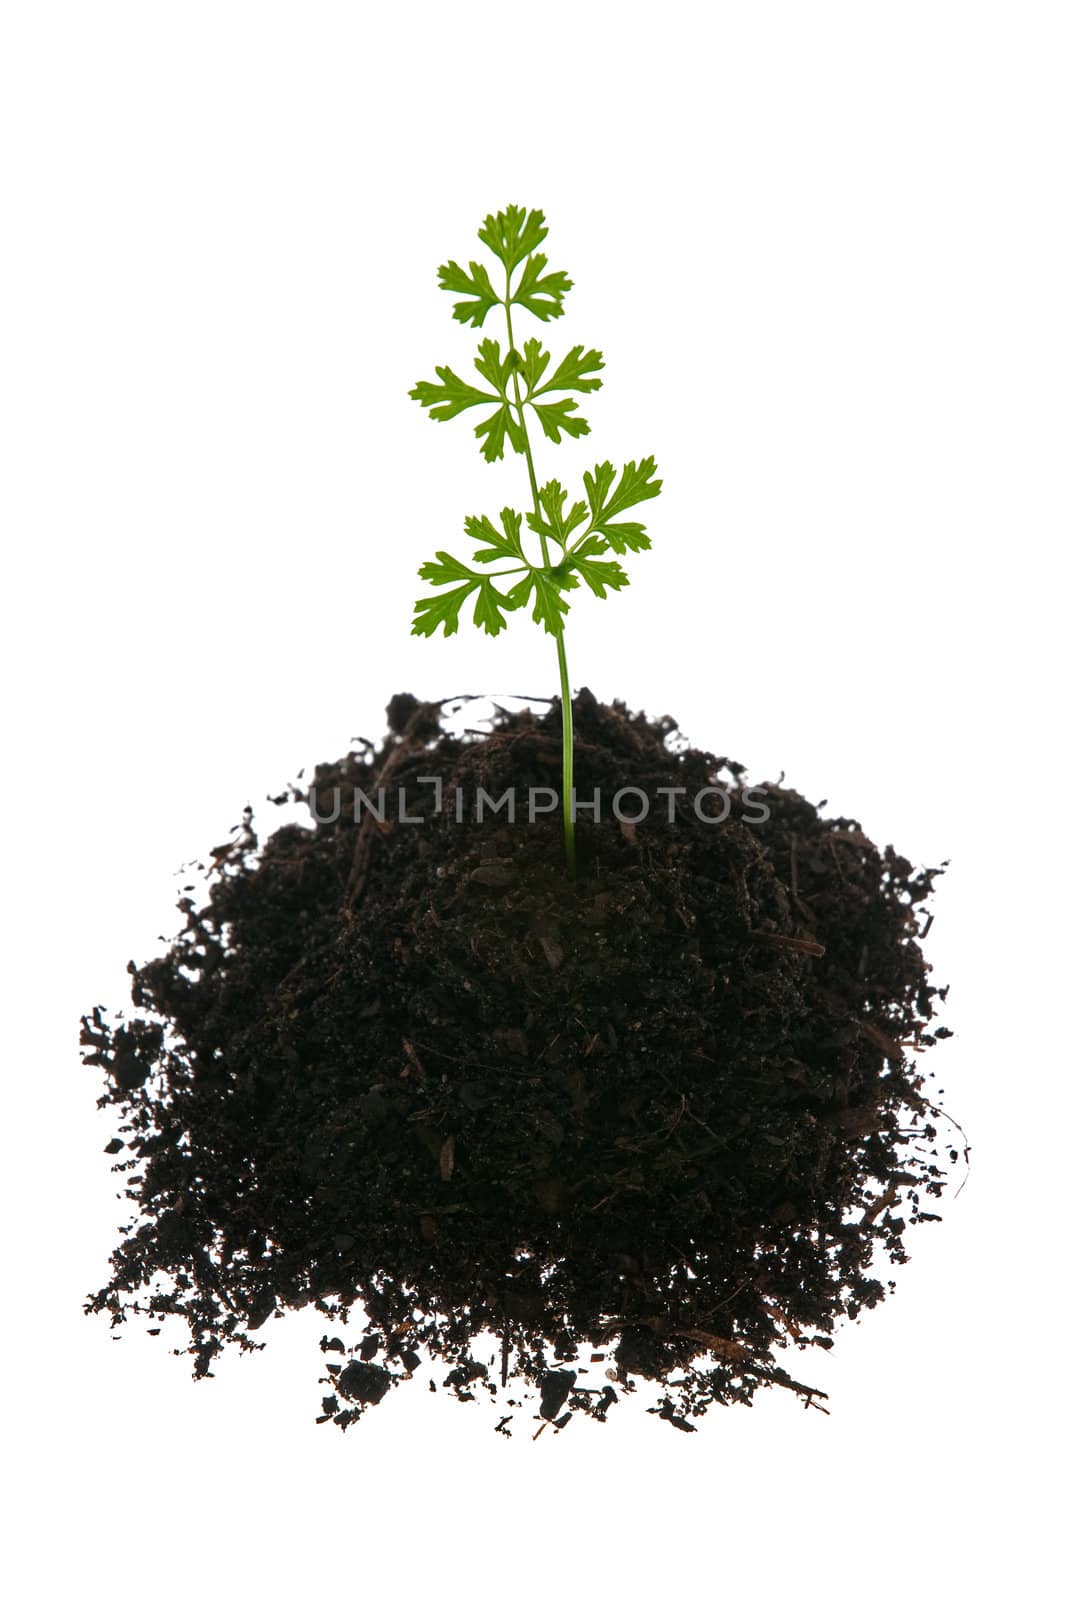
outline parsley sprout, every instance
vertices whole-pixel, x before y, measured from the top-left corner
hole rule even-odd
[[[564,272],[547,272],[547,257],[537,250],[547,235],[543,212],[512,206],[486,219],[478,237],[503,267],[506,279],[500,293],[485,266],[471,260],[467,272],[453,259],[439,269],[439,287],[458,296],[453,317],[479,330],[495,307],[503,307],[507,350],[489,336],[481,341],[473,364],[484,387],[467,382],[446,366],[436,368],[437,383],[419,382],[409,393],[438,421],[448,421],[473,408],[492,408],[473,429],[487,463],[503,459],[507,440],[514,453],[525,456],[533,507],[524,514],[505,506],[497,523],[487,516],[467,516],[464,530],[479,546],[471,555],[475,568],[442,550],[419,568],[419,576],[441,591],[416,601],[412,633],[431,636],[441,624],[445,637],[457,631],[464,602],[475,595],[472,621],[494,637],[506,627],[506,612],[527,610],[556,640],[561,689],[563,736],[563,817],[567,868],[575,872],[572,711],[564,637],[567,592],[586,584],[599,599],[629,583],[620,561],[601,557],[645,550],[651,545],[643,523],[619,520],[621,512],[660,493],[654,457],[629,462],[619,471],[605,461],[583,476],[585,494],[570,505],[568,493],[555,478],[539,487],[534,469],[528,423],[533,415],[551,443],[588,434],[589,426],[571,395],[591,393],[601,387],[602,353],[574,345],[548,375],[552,357],[537,337],[527,340],[519,351],[514,342],[512,310],[519,306],[544,323],[563,314],[562,300],[573,283]],[[540,563],[529,561],[522,538],[523,524],[538,537]]]

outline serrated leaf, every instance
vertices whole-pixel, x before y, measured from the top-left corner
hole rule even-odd
[[[550,354],[542,345],[538,339],[532,339],[525,342],[521,373],[525,380],[528,396],[531,394],[550,361]]]
[[[475,328],[482,327],[488,313],[494,306],[503,303],[491,283],[486,267],[476,261],[470,261],[468,273],[456,262],[452,260],[439,269],[439,283],[443,290],[473,297],[456,303],[453,308],[453,317],[462,322],[469,322]]]
[[[502,631],[507,623],[501,611],[515,608],[510,598],[495,589],[489,576],[476,573],[445,551],[438,551],[434,562],[425,562],[419,570],[419,576],[425,581],[437,586],[455,582],[457,586],[441,594],[421,598],[415,603],[412,633],[430,637],[441,624],[446,638],[458,630],[461,608],[470,594],[478,592],[472,620],[493,636]]]
[[[516,454],[523,454],[525,449],[524,435],[509,405],[504,402],[497,411],[473,430],[477,438],[483,438],[481,450],[486,460],[491,462],[504,456],[504,440],[508,437]]]
[[[581,415],[572,415],[576,410],[576,402],[570,399],[545,404],[533,403],[533,408],[537,415],[546,436],[554,443],[559,443],[563,432],[573,437],[578,437],[591,431],[588,423]]]
[[[489,547],[475,551],[473,559],[478,562],[488,562],[508,557],[524,560],[521,538],[522,517],[508,506],[500,512],[504,531],[499,531],[487,516],[468,516],[464,522],[468,536]]]
[[[653,473],[657,470],[654,458],[650,456],[637,463],[633,461],[626,463],[617,486],[607,500],[606,495],[613,481],[614,470],[609,462],[596,467],[594,480],[590,474],[585,474],[585,482],[593,515],[598,518],[610,518],[632,505],[658,495],[662,486],[661,480],[653,480]]]
[[[504,360],[498,340],[487,338],[481,342],[478,348],[480,354],[473,360],[477,370],[493,387],[501,398],[506,398],[506,385],[511,375],[519,369],[522,358],[516,350],[509,350]]]
[[[605,536],[608,546],[618,555],[623,554],[627,551],[639,552],[651,548],[651,540],[645,530],[644,524],[628,522],[602,524],[600,532]]]
[[[596,465],[591,473],[585,472],[584,479],[586,493],[593,520],[601,514],[607,494],[615,476],[615,470],[610,462],[605,462]]]
[[[460,579],[470,580],[473,586],[482,581],[482,576],[474,573],[461,562],[445,551],[437,551],[436,560],[423,563],[417,573],[421,579],[434,585],[440,585]]]
[[[662,486],[661,481],[653,478],[656,467],[654,457],[647,457],[639,463],[629,461],[622,470],[619,482],[614,489],[615,469],[608,461],[597,465],[592,473],[584,473],[584,482],[592,518],[591,532],[602,534],[611,548],[619,554],[627,550],[642,550],[650,547],[650,541],[645,532],[645,525],[637,522],[615,522],[611,520],[618,512],[659,494]]]
[[[582,501],[575,503],[569,511],[565,511],[566,492],[557,480],[551,480],[538,490],[538,497],[543,514],[526,513],[527,525],[536,532],[550,537],[563,546],[567,538],[580,524],[587,514],[587,508]]]
[[[583,554],[579,550],[570,555],[567,564],[577,571],[598,598],[605,598],[610,589],[619,590],[629,585],[629,579],[617,561],[602,561]]]
[[[511,205],[504,211],[488,215],[478,236],[502,262],[508,272],[543,241],[547,233],[544,216],[538,209],[528,212],[525,208]]]
[[[431,408],[430,415],[435,420],[451,420],[464,410],[475,405],[498,403],[499,395],[477,389],[463,380],[449,367],[436,367],[435,371],[440,381],[437,385],[423,380],[417,384],[408,393],[423,406]]]
[[[603,369],[604,363],[601,352],[594,350],[587,350],[581,345],[576,345],[564,357],[553,374],[535,393],[540,394],[557,390],[570,390],[587,393],[602,388],[602,379],[589,375]]]
[[[541,253],[530,256],[526,262],[519,284],[512,292],[511,298],[514,303],[522,305],[543,322],[563,314],[562,298],[572,286],[572,281],[565,272],[544,273],[547,263],[547,257]]]
[[[535,601],[533,609],[533,620],[537,623],[542,622],[547,632],[556,637],[564,631],[564,618],[570,608],[567,602],[562,598],[560,585],[548,574],[538,571],[533,574]]]
[[[460,610],[465,600],[477,585],[471,583],[443,593],[422,598],[415,603],[411,634],[431,637],[439,626],[443,626],[444,638],[458,631]]]
[[[536,569],[526,574],[509,592],[506,598],[512,610],[526,607],[530,598],[534,596],[533,621],[542,623],[548,633],[557,636],[563,632],[565,615],[569,609],[568,603],[561,597],[561,586],[547,571]],[[565,583],[565,587],[575,586],[575,579],[572,585]]]
[[[503,604],[508,609],[514,609],[508,602],[508,597],[500,594],[488,580],[481,585],[474,610],[473,619],[475,624],[482,627],[493,637],[506,628],[507,624],[506,618],[502,614]]]

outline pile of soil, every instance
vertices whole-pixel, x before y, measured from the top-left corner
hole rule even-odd
[[[345,1331],[356,1314],[360,1335],[322,1340],[329,1362],[321,1419],[346,1427],[432,1355],[451,1364],[443,1385],[460,1401],[497,1394],[502,1432],[538,1389],[540,1418],[559,1427],[579,1411],[600,1420],[644,1378],[662,1386],[652,1412],[688,1432],[712,1403],[749,1402],[760,1387],[786,1385],[812,1404],[825,1396],[790,1377],[776,1355],[791,1343],[829,1345],[837,1322],[881,1301],[909,1224],[929,1219],[957,1152],[938,1148],[938,1110],[925,1091],[919,1055],[939,1037],[919,918],[935,878],[779,784],[763,787],[764,820],[737,764],[682,745],[672,719],[651,720],[581,692],[575,703],[577,796],[602,795],[602,818],[580,811],[576,879],[564,872],[560,813],[527,818],[525,793],[560,785],[561,710],[499,712],[487,735],[444,733],[438,707],[396,695],[385,740],[320,768],[302,791],[316,826],[284,825],[259,848],[250,818],[213,857],[202,904],[181,900],[186,926],[163,956],[132,970],[135,1013],[109,1022],[99,1006],[84,1023],[86,1058],[109,1075],[101,1104],[123,1109],[123,1139],[109,1146],[140,1214],[112,1256],[113,1278],[87,1304],[121,1324],[132,1312],[185,1319],[195,1375],[205,1376],[226,1344],[259,1349],[251,1335],[289,1308],[315,1303]],[[513,787],[517,819],[473,814],[477,789],[498,800]]]

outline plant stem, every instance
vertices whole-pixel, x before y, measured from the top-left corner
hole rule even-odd
[[[562,716],[562,795],[564,842],[567,872],[570,877],[575,877],[575,832],[572,800],[573,792],[573,718],[563,629],[556,637]],[[520,392],[518,374],[513,372],[514,402],[523,439],[534,512],[538,519],[541,510],[530,442]],[[510,274],[507,272],[504,304],[509,352],[514,351],[510,303]],[[539,536],[543,565],[548,569],[551,565],[546,537],[541,531]]]
[[[563,814],[566,864],[569,877],[576,877],[574,823],[572,802],[573,788],[573,721],[570,688],[563,632],[557,636],[557,652],[561,690],[563,754],[562,758]]]

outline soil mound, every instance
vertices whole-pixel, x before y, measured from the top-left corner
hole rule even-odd
[[[135,1015],[109,1023],[99,1007],[83,1025],[87,1059],[108,1073],[107,1103],[124,1110],[122,1171],[141,1215],[112,1256],[113,1277],[86,1309],[185,1320],[196,1376],[205,1375],[227,1342],[256,1349],[252,1334],[288,1308],[315,1302],[343,1328],[363,1318],[355,1343],[325,1337],[329,1384],[320,1419],[347,1426],[433,1355],[453,1364],[444,1384],[463,1402],[483,1388],[498,1396],[503,1432],[534,1385],[541,1418],[560,1427],[578,1411],[600,1419],[644,1377],[663,1386],[653,1412],[687,1431],[712,1403],[745,1402],[770,1383],[822,1398],[777,1364],[786,1345],[829,1344],[837,1322],[883,1299],[888,1268],[906,1260],[903,1237],[948,1180],[919,1054],[939,1037],[919,918],[935,878],[780,785],[747,790],[740,765],[675,742],[676,725],[599,703],[585,690],[575,700],[577,798],[601,803],[578,814],[576,880],[564,874],[560,814],[546,809],[559,783],[561,713],[500,712],[486,737],[444,734],[437,707],[396,695],[385,740],[319,769],[305,794],[316,826],[285,825],[259,848],[250,821],[214,854],[202,905],[183,899],[186,927],[163,956],[132,970]]]

